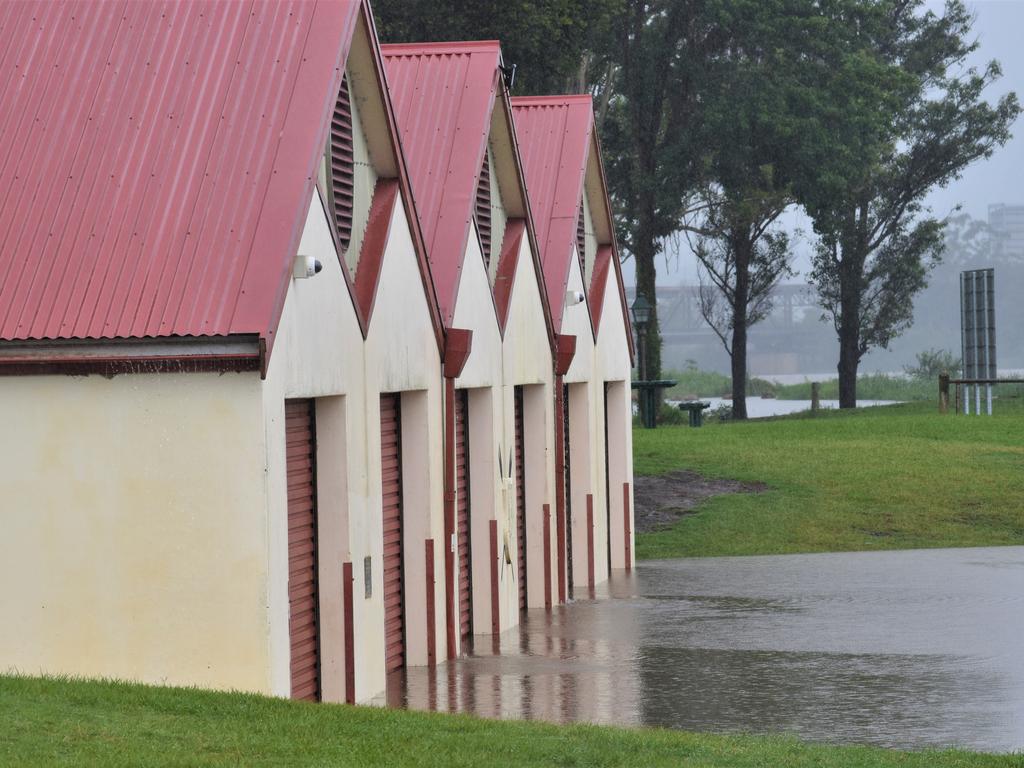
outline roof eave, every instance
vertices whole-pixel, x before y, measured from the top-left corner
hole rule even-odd
[[[211,337],[156,337],[133,339],[69,339],[8,341],[0,342],[0,375],[41,375],[46,374],[83,375],[96,374],[108,377],[120,374],[155,373],[236,372],[248,371],[262,372],[265,360],[265,347],[261,338],[254,334]]]

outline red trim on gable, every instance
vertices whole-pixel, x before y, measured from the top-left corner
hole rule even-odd
[[[611,262],[614,257],[613,247],[609,245],[600,245],[596,254],[591,284],[588,289],[591,299],[589,304],[591,311],[595,337],[598,335],[604,306],[605,289]]]
[[[472,349],[473,331],[469,329],[449,328],[447,334],[443,362],[443,374],[445,378],[454,379],[461,375]]]
[[[573,335],[559,334],[557,338],[557,349],[555,371],[555,376],[564,376],[570,367],[575,354],[576,348],[577,337]]]
[[[399,185],[397,179],[378,179],[374,191],[367,223],[363,236],[354,284],[354,296],[364,329],[368,329],[375,304],[382,263],[389,239],[391,223],[399,190]]]
[[[511,298],[522,240],[526,230],[526,222],[523,218],[507,219],[494,285],[494,297],[498,315],[500,330],[503,338],[508,318]]]

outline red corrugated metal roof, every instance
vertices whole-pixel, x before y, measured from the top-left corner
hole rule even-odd
[[[281,313],[290,269],[313,186],[313,171],[324,145],[328,111],[333,104],[360,5],[358,0],[275,2],[12,2],[0,4],[0,340],[272,334]]]
[[[516,97],[511,100],[531,211],[539,242],[552,318],[556,332],[560,332],[571,262],[575,256],[576,228],[592,142],[596,142],[592,100],[589,95],[561,95],[557,96]],[[592,283],[588,288],[588,302],[596,335],[602,315],[603,288],[607,275],[606,262],[613,267],[627,327],[629,323],[618,253],[614,242],[599,246]],[[607,189],[598,149],[598,158],[604,195],[607,199]],[[608,221],[609,230],[614,232],[614,222]],[[628,334],[632,354],[632,335]]]
[[[477,179],[483,159],[500,78],[500,45],[496,41],[382,45],[388,82],[441,312],[446,326],[452,324],[460,276],[470,229]]]

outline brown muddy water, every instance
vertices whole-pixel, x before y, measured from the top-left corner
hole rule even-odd
[[[391,705],[443,711],[464,711],[487,717],[655,726],[696,731],[794,734],[811,741],[907,748],[950,746],[997,752],[1024,750],[1024,547],[989,548],[673,560],[641,563],[631,576],[619,576],[595,595],[551,611],[530,610],[520,628],[502,634],[496,647],[488,638],[478,639],[473,654],[435,669],[410,669],[404,679],[392,681]]]

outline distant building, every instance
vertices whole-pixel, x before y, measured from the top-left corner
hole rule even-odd
[[[1024,259],[1024,205],[1010,205],[999,203],[990,205],[988,211],[988,223],[992,234],[993,244],[993,255],[996,259],[1017,256]]]

